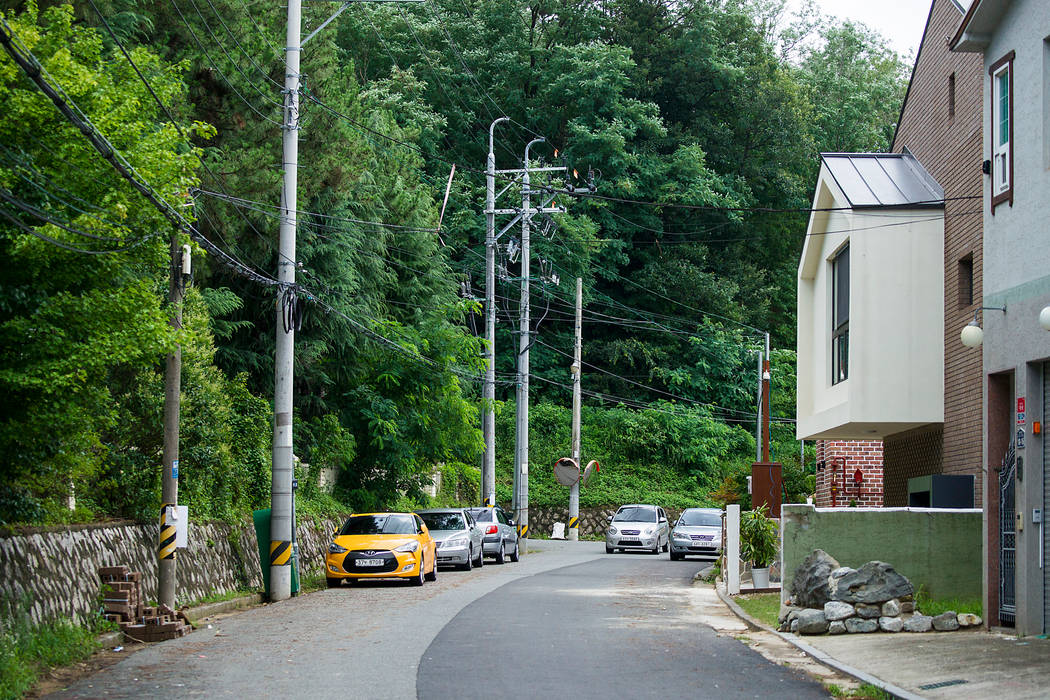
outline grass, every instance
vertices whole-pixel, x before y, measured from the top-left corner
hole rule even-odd
[[[260,592],[249,588],[240,588],[235,590],[231,591],[213,593],[191,601],[184,603],[185,606],[191,608],[207,604],[231,600]]]
[[[826,688],[833,697],[872,700],[889,700],[893,697],[883,690],[873,685],[865,683],[855,689],[849,690],[843,689],[836,685],[832,684],[828,684]]]
[[[734,601],[750,616],[773,628],[777,628],[780,608],[780,593],[764,593],[763,594],[741,595],[735,597]]]
[[[935,598],[931,597],[924,586],[920,586],[915,596],[916,609],[924,615],[935,616],[951,610],[959,614],[969,613],[984,617],[983,610],[983,604],[980,598]]]
[[[98,648],[97,630],[75,624],[67,619],[35,625],[22,618],[5,622],[0,633],[0,697],[5,700],[22,697],[31,689],[39,677],[53,667],[69,665],[88,657]]]

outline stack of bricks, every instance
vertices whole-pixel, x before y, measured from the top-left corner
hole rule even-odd
[[[184,613],[173,610],[169,606],[148,607],[143,604],[139,572],[130,572],[126,566],[100,567],[99,574],[103,587],[103,598],[105,618],[118,624],[125,636],[133,641],[146,642],[158,642],[186,635],[192,628]]]

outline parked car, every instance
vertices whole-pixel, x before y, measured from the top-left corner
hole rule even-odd
[[[670,547],[670,560],[682,560],[687,555],[717,557],[721,548],[723,537],[723,512],[716,508],[690,508],[683,511],[672,531]]]
[[[437,577],[436,544],[420,516],[412,513],[374,513],[370,514],[355,514],[348,519],[341,529],[335,532],[326,557],[326,575],[328,588],[339,587],[343,580],[394,578],[408,579],[414,585],[423,585],[424,580],[434,581]]]
[[[615,551],[644,550],[656,554],[662,549],[667,552],[669,544],[669,534],[668,521],[665,511],[659,506],[648,504],[631,504],[620,507],[615,515],[610,517],[610,524],[606,531],[606,552],[611,554]]]
[[[454,565],[468,571],[475,566],[481,567],[483,563],[483,531],[466,509],[458,508],[420,510],[416,512],[424,521],[437,544],[437,564],[442,565]]]
[[[513,562],[519,561],[518,539],[516,523],[500,506],[471,508],[467,511],[477,522],[483,531],[483,552],[485,556],[490,556],[495,558],[496,563],[503,564],[508,557]]]

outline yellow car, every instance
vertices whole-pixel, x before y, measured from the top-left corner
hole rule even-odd
[[[414,585],[423,586],[424,580],[435,581],[437,577],[436,544],[424,522],[415,513],[374,513],[352,515],[334,537],[329,546],[326,561],[326,575],[328,588],[339,587],[344,579],[354,580],[388,578],[407,578]]]

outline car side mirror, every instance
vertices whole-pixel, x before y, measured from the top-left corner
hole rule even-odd
[[[339,536],[339,532],[338,530],[334,530],[332,534],[333,538],[337,537]]]
[[[614,517],[613,515],[609,515],[608,514],[607,519],[608,522],[612,522]]]
[[[509,526],[516,527],[516,521],[512,519],[508,519],[507,523]]]

